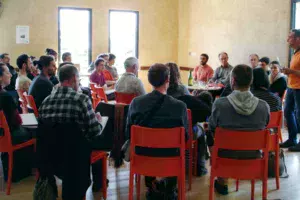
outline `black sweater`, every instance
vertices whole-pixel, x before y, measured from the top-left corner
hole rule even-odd
[[[278,79],[270,85],[269,91],[273,93],[278,93],[278,95],[281,99],[283,97],[284,93],[287,88],[287,83],[285,77],[282,77]]]

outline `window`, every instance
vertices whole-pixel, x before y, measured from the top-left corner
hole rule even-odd
[[[64,52],[70,52],[72,55],[72,63],[80,65],[80,73],[84,73],[87,72],[88,67],[91,61],[91,54],[92,56],[91,47],[91,35],[92,13],[91,9],[71,8],[61,8],[60,6],[58,16],[58,29],[59,51],[59,59],[62,63],[61,57]]]
[[[300,29],[300,0],[290,0],[292,1],[291,6],[292,6],[291,9],[291,29]],[[291,59],[291,57],[293,53],[293,49],[290,49],[289,56],[289,62]]]
[[[126,58],[131,57],[138,57],[138,48],[139,26],[139,13],[136,11],[128,11],[110,10],[109,13],[109,52],[110,52],[116,55],[116,61],[115,66],[118,70],[118,73],[121,74],[125,72],[124,66],[124,62]]]

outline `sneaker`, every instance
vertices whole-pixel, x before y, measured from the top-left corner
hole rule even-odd
[[[289,151],[294,152],[300,152],[300,142],[296,145],[288,148]]]
[[[224,195],[228,195],[228,186],[227,185],[223,185],[221,184],[216,180],[215,179],[214,185],[215,189],[219,194]]]
[[[281,143],[280,144],[280,148],[287,148],[292,147],[296,145],[296,143],[291,141],[292,140],[286,140],[285,142]]]

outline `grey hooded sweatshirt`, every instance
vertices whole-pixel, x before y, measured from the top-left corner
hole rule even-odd
[[[240,91],[234,90],[229,96],[220,98],[214,102],[212,110],[212,114],[209,120],[209,126],[210,130],[214,133],[216,127],[220,127],[235,130],[253,131],[257,130],[261,130],[265,128],[269,122],[270,110],[269,106],[266,102],[255,97],[253,95],[250,91],[246,91],[242,92]]]

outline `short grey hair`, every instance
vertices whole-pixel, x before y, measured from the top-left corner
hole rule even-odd
[[[124,65],[125,69],[126,69],[135,65],[138,65],[138,59],[134,57],[130,57],[126,59],[124,63]]]
[[[67,65],[63,65],[58,71],[58,75],[60,83],[64,82],[65,80],[69,80],[75,76],[78,76],[79,74],[77,69],[74,65],[70,64],[65,64]]]

